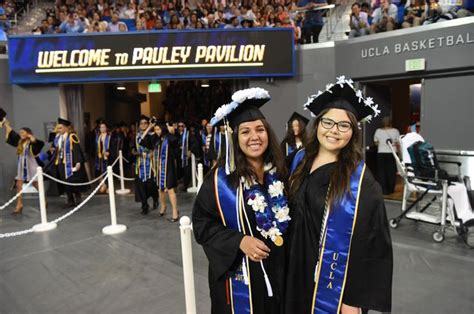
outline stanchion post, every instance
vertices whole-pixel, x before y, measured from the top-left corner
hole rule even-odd
[[[108,166],[107,169],[108,182],[109,198],[110,205],[111,221],[111,225],[104,227],[102,230],[103,233],[109,235],[116,234],[124,232],[128,228],[124,225],[117,224],[116,212],[115,193],[113,175],[113,171],[112,166]]]
[[[198,166],[198,170],[197,191],[198,193],[203,183],[203,164],[199,163]]]
[[[196,177],[196,161],[195,156],[196,155],[192,154],[191,159],[191,170],[192,182],[192,186],[189,188],[187,190],[188,193],[195,193],[197,192]]]
[[[182,216],[180,220],[181,248],[182,247],[183,272],[184,280],[186,310],[186,314],[195,314],[196,312],[195,290],[194,281],[193,261],[192,254],[192,227],[190,218],[186,216]]]
[[[120,182],[120,189],[116,191],[116,193],[121,195],[130,193],[130,189],[126,189],[125,187],[124,178],[123,159],[123,155],[122,150],[119,150],[119,164]]]
[[[37,177],[38,187],[39,201],[40,209],[41,223],[32,227],[35,232],[42,232],[52,230],[57,228],[57,223],[52,223],[47,221],[46,202],[45,194],[44,181],[43,170],[41,167],[37,167]]]

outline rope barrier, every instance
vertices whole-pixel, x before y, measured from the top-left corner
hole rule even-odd
[[[66,182],[56,178],[48,174],[44,173],[44,176],[51,180],[61,184],[72,186],[84,186],[92,184],[98,181],[103,178],[106,174],[106,171],[99,176],[93,180],[89,182],[75,183]]]
[[[55,224],[60,222],[70,216],[76,212],[86,204],[99,190],[102,184],[104,184],[108,177],[105,177],[97,187],[93,190],[91,194],[78,205],[67,213],[51,222],[51,223]],[[28,234],[34,232],[34,228],[30,228],[25,230],[13,232],[8,233],[0,234],[0,239],[2,238],[6,238],[18,236]]]
[[[113,176],[119,179],[122,179],[128,181],[135,181],[135,178],[131,178],[123,177],[117,174],[113,173]]]
[[[98,185],[86,199],[85,199],[78,205],[73,209],[67,213],[60,217],[52,221],[52,223],[58,223],[70,216],[76,212],[81,208],[98,192],[100,188],[105,182],[108,178],[107,175]]]
[[[4,204],[5,205],[0,206],[0,210],[3,210],[16,200],[19,197],[23,194],[25,190],[29,188],[37,178],[39,174],[35,174],[27,184],[23,187],[21,191],[20,191],[12,198]]]

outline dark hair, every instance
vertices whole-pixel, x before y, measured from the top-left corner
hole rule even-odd
[[[23,127],[19,129],[22,130],[31,135],[33,134],[32,130],[30,128],[26,127]]]
[[[370,10],[370,5],[368,3],[364,2],[365,3],[362,3],[361,7],[364,8],[369,8]]]
[[[356,2],[354,2],[351,7],[352,9],[355,5],[356,6],[359,8],[361,8],[361,7],[360,3]]]
[[[335,168],[330,179],[331,188],[329,194],[329,199],[332,201],[341,199],[344,193],[350,190],[350,176],[356,168],[358,164],[362,159],[362,153],[360,145],[361,133],[358,127],[357,119],[353,113],[346,111],[347,114],[353,126],[353,133],[349,142],[339,153]],[[314,123],[305,150],[305,156],[290,178],[290,195],[295,195],[300,188],[303,181],[306,175],[310,170],[313,162],[319,152],[320,144],[317,137],[317,132],[320,120],[330,109],[325,109],[319,114]],[[333,103],[335,104],[344,100],[337,100]]]
[[[287,177],[287,168],[286,170],[285,160],[279,145],[278,139],[270,125],[265,119],[261,119],[268,136],[268,146],[266,151],[264,152],[263,159],[264,164],[270,162],[276,167],[280,180],[285,181]],[[243,177],[249,180],[256,175],[252,168],[249,164],[244,154],[240,149],[238,137],[238,128],[233,130],[232,137],[234,153],[235,171],[231,174],[230,179],[231,184],[237,186],[239,182],[239,178]],[[222,153],[216,165],[218,167],[225,167],[225,154]]]
[[[296,147],[296,137],[293,131],[292,126],[293,121],[298,121],[300,128],[300,133],[297,135],[299,136],[303,146],[304,147],[306,146],[307,140],[306,127],[305,122],[298,118],[295,118],[288,123],[287,128],[287,132],[285,137],[282,143],[282,151],[285,151],[285,144],[288,143],[288,145],[293,146],[291,147]]]

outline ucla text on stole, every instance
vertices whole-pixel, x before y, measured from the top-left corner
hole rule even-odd
[[[92,49],[39,51],[38,54],[37,67],[41,69],[50,68],[98,67],[129,65],[158,65],[189,64],[194,58],[194,63],[198,64],[207,63],[214,63],[263,62],[265,54],[266,45],[262,44],[258,45],[249,44],[251,45],[220,45],[198,46],[150,47],[140,47],[134,48],[130,58],[129,53],[112,52],[112,49]]]

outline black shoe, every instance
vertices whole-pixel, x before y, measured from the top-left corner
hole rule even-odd
[[[169,218],[168,221],[174,223],[175,223],[179,221],[179,217],[175,218]]]
[[[63,209],[70,209],[75,207],[75,203],[73,202],[67,202],[63,207]]]
[[[143,215],[147,215],[148,213],[148,209],[142,209],[141,214]]]
[[[158,201],[153,201],[153,205],[152,210],[156,210],[158,207]]]

